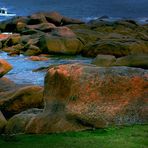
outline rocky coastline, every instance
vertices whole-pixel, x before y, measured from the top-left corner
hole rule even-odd
[[[30,133],[38,134],[49,133],[56,133],[70,131],[77,131],[98,128],[106,128],[110,126],[141,124],[148,124],[148,118],[147,114],[148,108],[148,24],[139,24],[133,20],[126,20],[108,21],[103,17],[86,23],[79,20],[70,18],[63,16],[57,12],[43,12],[24,17],[15,17],[9,20],[0,22],[0,52],[6,52],[10,56],[18,56],[22,54],[32,61],[47,61],[51,55],[78,55],[93,58],[92,64],[83,64],[77,63],[71,64],[55,65],[46,67],[46,74],[44,82],[44,86],[16,84],[5,77],[5,75],[14,67],[6,61],[0,58],[0,133],[7,134]]]

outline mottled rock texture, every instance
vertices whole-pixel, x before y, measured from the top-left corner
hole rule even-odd
[[[45,78],[45,88],[44,93],[45,107],[44,112],[30,121],[26,128],[26,133],[41,133],[58,132],[71,131],[82,130],[90,128],[94,128],[107,127],[111,125],[128,125],[142,123],[147,123],[148,119],[147,113],[148,109],[147,107],[148,99],[147,101],[148,91],[148,71],[141,69],[137,68],[121,67],[101,68],[90,65],[74,64],[70,64],[66,65],[62,65],[55,67],[51,68],[48,72]]]

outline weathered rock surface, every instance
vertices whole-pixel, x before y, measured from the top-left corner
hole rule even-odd
[[[56,36],[44,35],[46,36],[42,36],[39,41],[38,45],[42,51],[43,53],[60,54],[76,54],[80,53],[81,49],[82,49],[83,45],[80,40],[75,37],[60,37]]]
[[[92,57],[96,57],[98,54],[113,55],[118,58],[119,57],[126,56],[132,54],[148,54],[148,34],[147,36],[148,29],[147,25],[140,25],[132,20],[120,20],[112,22],[105,20],[106,16],[101,19],[94,20],[89,22],[90,23],[85,23],[79,20],[65,17],[60,14],[56,12],[49,12],[45,13],[35,13],[30,16],[26,17],[16,17],[10,20],[5,21],[0,23],[0,28],[2,32],[8,32],[19,33],[18,37],[14,37],[11,35],[14,38],[8,40],[6,39],[3,41],[1,46],[2,50],[8,47],[13,47],[13,51],[16,51],[14,45],[19,44],[23,47],[17,50],[17,54],[22,53],[29,56],[38,55],[34,52],[30,54],[30,50],[28,44],[35,46],[42,50],[40,52],[45,54],[45,49],[40,47],[42,47],[41,38],[44,38],[48,36],[48,40],[51,40],[46,47],[46,53],[59,54],[63,53],[64,54],[81,54],[84,56]],[[81,49],[79,47],[81,43]],[[12,52],[10,55],[14,55]]]
[[[120,57],[132,54],[148,54],[148,48],[146,42],[135,41],[125,40],[124,39],[120,41],[117,39],[118,40],[114,40],[108,39],[110,40],[101,40],[94,43],[89,43],[91,44],[86,45],[82,52],[83,55],[85,56],[92,57],[96,57],[96,55],[101,54],[113,55],[117,57]]]
[[[22,112],[19,114],[15,115],[11,118],[9,119],[7,124],[6,125],[5,129],[5,133],[10,134],[20,133],[24,133],[25,131],[26,126],[29,121],[38,114],[39,114],[43,111],[42,109],[34,108],[32,109],[30,109],[26,111]]]
[[[0,77],[1,77],[11,70],[12,68],[12,66],[6,61],[2,59],[0,59]]]
[[[18,89],[6,92],[2,94],[0,94],[0,109],[6,118],[9,118],[16,114],[17,114],[27,109],[36,107],[39,108],[43,108],[43,88],[39,86],[27,86]]]
[[[113,65],[114,64],[116,60],[115,56],[109,55],[97,55],[97,56],[92,62],[92,64],[94,64],[98,66],[104,67],[108,67]]]
[[[114,64],[116,66],[125,66],[134,67],[138,67],[146,69],[148,69],[148,55],[130,55],[126,56],[123,57],[119,58],[118,58]]]
[[[54,24],[50,23],[41,23],[43,24],[32,25],[28,25],[27,28],[31,29],[35,29],[45,32],[52,31],[50,30],[56,27]]]
[[[5,47],[9,47],[20,43],[21,37],[19,34],[14,34],[12,35],[11,35],[8,37],[3,45]]]
[[[31,56],[27,59],[34,61],[47,61],[49,59],[47,57],[41,56]]]
[[[116,59],[114,56],[108,55],[98,55],[92,62],[92,64],[96,64],[95,65],[103,67],[104,65],[105,67],[112,66],[122,66],[135,67],[139,68],[148,69],[148,55],[130,55],[121,57]]]
[[[148,71],[143,69],[135,68],[121,67],[101,68],[90,65],[74,64],[70,64],[66,65],[62,65],[55,67],[51,68],[48,72],[45,79],[45,88],[44,93],[45,107],[44,111],[41,115],[37,116],[28,123],[27,127],[25,132],[30,133],[40,133],[59,132],[81,130],[96,127],[94,128],[106,127],[112,125],[126,125],[142,123],[148,123],[148,118],[147,114],[148,108],[147,109],[148,83],[147,81],[148,77]]]
[[[28,47],[27,51],[24,52],[24,55],[29,56],[38,55],[42,53],[42,52],[39,47],[38,47],[34,45],[28,45]]]
[[[19,86],[12,81],[5,77],[1,77],[3,78],[0,78],[0,98],[2,95],[1,94],[8,91],[14,90],[19,87]]]
[[[55,27],[57,28],[53,28],[51,32],[52,34],[53,35],[63,37],[71,37],[69,38],[73,37],[76,37],[76,35],[72,30],[67,27]]]

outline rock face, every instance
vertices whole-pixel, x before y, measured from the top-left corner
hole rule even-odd
[[[16,114],[17,114],[27,109],[36,107],[39,108],[43,108],[43,88],[39,86],[27,86],[11,91],[10,91],[2,95],[0,93],[0,110],[2,111],[6,118],[9,118]]]
[[[22,112],[19,114],[15,115],[10,119],[8,120],[8,124],[6,124],[5,131],[5,133],[13,134],[18,133],[24,133],[25,131],[26,126],[29,121],[38,114],[42,112],[42,109],[32,108],[34,109],[29,109],[29,110]]]
[[[37,116],[31,120],[28,124],[26,128],[26,133],[38,133],[61,132],[68,131],[81,130],[89,128],[94,128],[106,127],[112,125],[126,125],[138,123],[146,123],[148,120],[147,112],[148,110],[147,106],[148,78],[148,71],[142,69],[125,67],[121,67],[101,68],[90,65],[74,64],[68,64],[51,68],[48,72],[45,78],[45,88],[44,93],[45,107],[44,111],[41,115]]]
[[[32,29],[34,29],[42,31],[47,32],[56,27],[54,24],[50,23],[41,23],[43,24],[32,25],[28,25],[27,28]]]
[[[148,54],[148,49],[146,43],[145,43],[141,41],[141,42],[126,40],[122,39],[120,42],[119,39],[114,40],[112,39],[108,39],[104,41],[102,41],[104,40],[93,43],[87,44],[83,50],[82,53],[85,56],[92,57],[96,57],[96,55],[101,54],[113,55],[117,57],[120,57],[132,54]]]
[[[1,112],[0,110],[0,134],[3,132],[4,128],[5,127],[7,122],[5,118]]]
[[[12,66],[6,61],[2,59],[0,59],[0,77],[1,77],[11,70],[12,68]]]
[[[76,54],[80,53],[81,49],[82,49],[83,45],[80,40],[75,37],[62,37],[56,36],[44,35],[46,36],[42,36],[39,41],[38,45],[42,51],[44,53],[61,54]]]
[[[65,37],[76,37],[76,35],[72,30],[67,27],[55,27],[57,28],[53,28],[51,33],[56,36]]]
[[[148,55],[130,55],[121,57],[116,59],[114,56],[108,55],[98,55],[92,62],[92,64],[96,64],[95,65],[103,67],[104,65],[104,67],[113,66],[122,66],[135,67],[139,68],[148,69]]]
[[[1,32],[12,32],[12,35],[0,35],[0,40],[3,39],[0,45],[1,49],[7,51],[5,52],[10,52],[10,55],[14,55],[22,53],[28,56],[37,55],[44,53],[61,54],[81,54],[84,56],[95,57],[99,54],[108,55],[112,55],[117,58],[133,54],[148,54],[148,34],[147,36],[148,29],[147,25],[140,25],[132,20],[120,20],[112,22],[108,20],[106,16],[102,17],[102,18],[85,23],[79,20],[65,17],[60,14],[56,12],[49,12],[45,13],[36,13],[26,17],[14,17],[13,19],[5,21],[0,23],[0,28]],[[18,50],[18,44],[21,45]],[[34,40],[31,42],[28,40]],[[30,49],[28,45],[30,45]]]
[[[136,67],[145,68],[143,69],[148,69],[148,55],[127,55],[129,56],[125,56],[117,59],[117,60],[114,64],[114,65],[119,66],[123,66]]]
[[[14,90],[17,86],[16,84],[7,78],[6,77],[2,77],[1,79],[0,77],[0,97],[2,92],[3,93],[6,91]]]
[[[103,67],[103,66],[106,67],[112,66],[116,60],[115,56],[109,55],[98,55],[92,62],[92,64],[96,64],[95,65]]]

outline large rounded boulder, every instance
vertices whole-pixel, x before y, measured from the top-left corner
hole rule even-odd
[[[9,119],[6,125],[5,129],[5,133],[8,134],[24,133],[25,132],[25,128],[26,128],[28,122],[37,115],[42,112],[42,109],[34,108],[27,110],[15,115],[11,118]]]
[[[91,57],[95,57],[99,54],[103,54],[112,55],[116,57],[120,57],[125,56],[132,54],[148,54],[148,48],[147,43],[142,41],[129,40],[121,39],[123,40],[115,39],[106,39],[104,40],[97,41],[86,45],[83,49],[82,54],[85,56]]]
[[[78,39],[75,37],[63,37],[57,36],[45,35],[41,37],[38,43],[38,47],[42,50],[42,53],[46,53],[59,54],[79,54],[83,46],[82,42]],[[60,34],[62,33],[57,33]]]
[[[43,88],[39,86],[27,86],[25,87],[24,87],[11,91],[0,96],[0,109],[7,119],[8,118],[9,118],[16,114],[17,114],[27,109],[34,108],[43,108]]]
[[[147,103],[148,81],[147,83],[148,75],[148,71],[143,69],[124,67],[118,67],[104,68],[96,67],[91,65],[73,64],[68,64],[51,68],[48,72],[45,78],[45,88],[44,93],[45,107],[44,111],[41,115],[37,116],[28,123],[26,130],[27,133],[43,133],[58,132],[71,131],[82,130],[90,128],[94,128],[107,127],[113,125],[128,125],[142,123],[147,123]]]
[[[97,55],[97,56],[92,62],[92,64],[103,67],[103,66],[106,67],[112,66],[113,64],[116,60],[115,56],[109,55]]]
[[[130,55],[126,56],[123,57],[119,58],[118,58],[114,64],[114,65],[118,66],[122,66],[137,67],[147,69],[148,69],[148,55]]]

